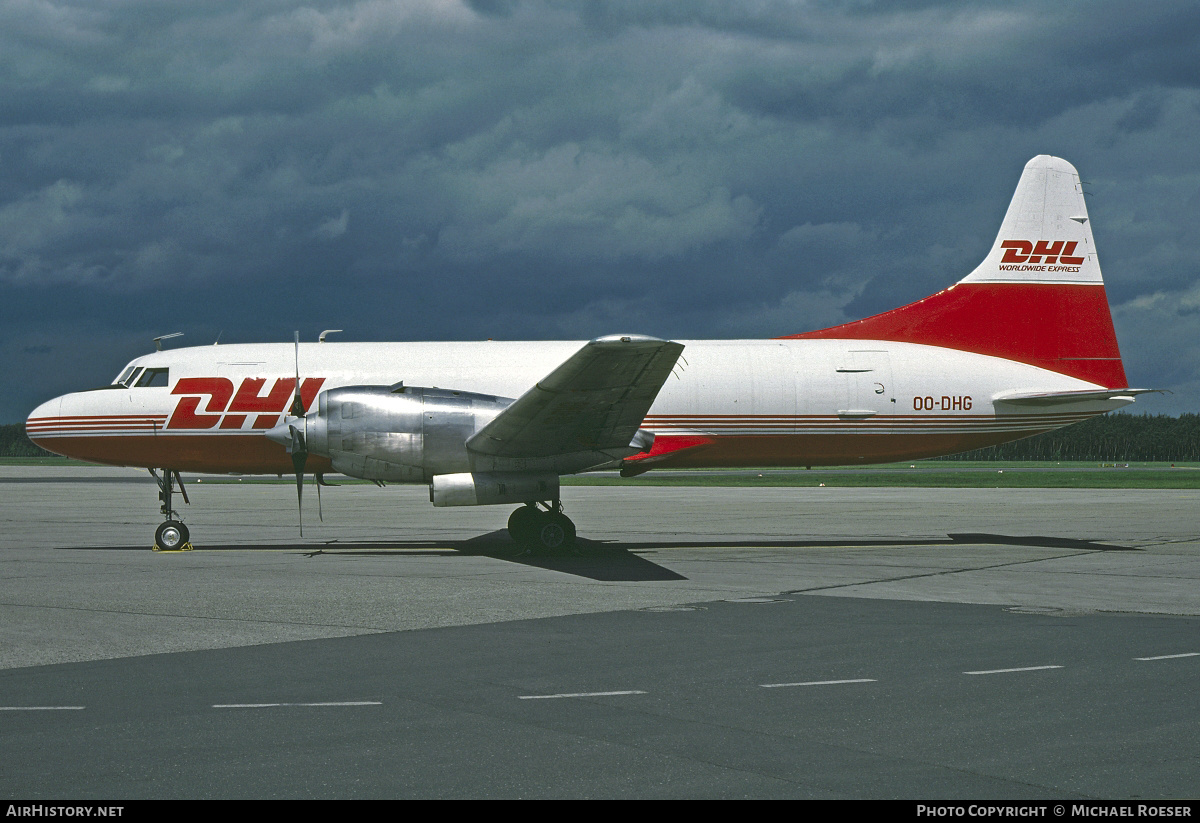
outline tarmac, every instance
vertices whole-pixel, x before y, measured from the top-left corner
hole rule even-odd
[[[13,756],[0,777],[4,797],[1195,797],[1200,794],[1200,708],[1191,697],[1200,667],[1200,492],[1185,490],[564,487],[564,503],[582,538],[575,552],[560,556],[522,554],[503,530],[511,507],[433,509],[423,487],[349,485],[323,489],[319,520],[315,488],[306,486],[301,538],[294,486],[185,477],[191,506],[177,499],[196,548],[182,553],[151,552],[158,490],[145,472],[97,467],[0,467],[0,738]]]

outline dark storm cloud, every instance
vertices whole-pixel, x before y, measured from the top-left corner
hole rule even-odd
[[[89,3],[7,0],[0,9],[0,356],[21,379],[0,417],[15,420],[51,393],[106,379],[157,334],[185,329],[189,342],[290,339],[291,329],[345,328],[350,339],[582,337],[622,330],[681,337],[780,335],[880,311],[946,287],[971,269],[988,249],[1024,162],[1039,152],[1067,157],[1082,173],[1131,381],[1177,389],[1158,410],[1195,410],[1200,389],[1198,297],[1200,170],[1194,136],[1200,126],[1200,14],[1191,3],[562,2],[452,1]]]

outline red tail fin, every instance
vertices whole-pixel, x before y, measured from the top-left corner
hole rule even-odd
[[[1072,165],[1059,158],[1041,155],[1027,163],[991,252],[975,270],[954,286],[917,302],[881,314],[831,328],[790,336],[794,338],[870,339],[933,345],[1020,361],[1111,388],[1127,386],[1078,174]]]

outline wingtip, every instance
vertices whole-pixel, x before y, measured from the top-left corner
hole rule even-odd
[[[613,334],[595,338],[590,342],[600,344],[619,343],[662,343],[669,342],[649,335],[624,334]]]

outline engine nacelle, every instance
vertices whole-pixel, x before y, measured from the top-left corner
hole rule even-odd
[[[309,452],[330,458],[334,471],[353,477],[383,481],[417,483],[430,482],[435,475],[470,473],[471,465],[465,442],[513,401],[507,398],[435,388],[370,386],[355,386],[326,391],[319,394],[317,409],[306,416],[306,441]]]
[[[430,501],[435,507],[501,504],[558,499],[560,482],[557,474],[480,473],[439,474],[432,478],[430,485]]]

